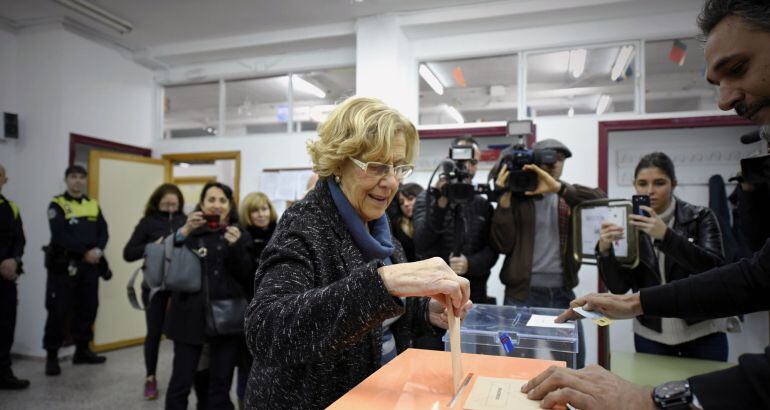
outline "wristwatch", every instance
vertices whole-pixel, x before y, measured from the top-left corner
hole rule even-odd
[[[673,381],[662,384],[654,388],[652,394],[652,398],[657,407],[661,409],[666,409],[681,410],[690,409],[693,397],[688,380],[682,381]]]

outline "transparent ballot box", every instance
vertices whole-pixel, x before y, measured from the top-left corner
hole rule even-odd
[[[474,306],[461,325],[461,349],[463,353],[472,353],[490,355],[563,361],[571,368],[576,368],[578,348],[578,328],[575,322],[560,324],[553,323],[552,318],[559,315],[563,310],[558,309],[488,305],[480,304]],[[450,350],[448,334],[443,337],[446,352]]]

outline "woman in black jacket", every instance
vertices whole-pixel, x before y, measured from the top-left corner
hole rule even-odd
[[[722,238],[716,217],[710,209],[690,204],[672,195],[676,182],[673,163],[667,155],[658,152],[647,155],[641,159],[635,170],[634,183],[637,194],[650,196],[651,207],[641,206],[650,216],[630,215],[630,223],[641,231],[639,244],[640,264],[632,269],[622,267],[614,257],[613,242],[623,237],[623,228],[610,223],[603,223],[597,248],[598,267],[602,280],[611,292],[621,294],[682,279],[724,264]],[[707,320],[697,319],[685,320],[644,315],[634,319],[635,345],[637,352],[726,361],[728,354],[726,331],[726,319]]]
[[[208,408],[217,409],[233,409],[229,393],[240,341],[242,337],[242,325],[226,332],[212,328],[211,323],[223,316],[230,320],[242,322],[243,312],[238,306],[245,310],[246,296],[245,284],[252,276],[252,265],[248,247],[250,242],[249,235],[236,224],[238,220],[232,190],[224,184],[210,181],[203,188],[197,210],[189,215],[185,224],[175,234],[178,246],[186,246],[199,255],[201,262],[202,282],[200,291],[192,293],[173,292],[165,326],[165,335],[174,342],[173,370],[166,398],[166,409],[187,409],[187,401],[204,344],[209,345],[209,367]],[[221,310],[211,309],[212,305],[222,306],[226,302],[231,308]]]
[[[435,326],[446,328],[446,314],[443,303],[449,301],[454,314],[461,315],[469,306],[469,282],[458,275],[440,258],[404,264],[403,250],[392,239],[385,212],[397,192],[399,181],[411,173],[418,143],[417,131],[407,118],[375,99],[352,97],[336,107],[318,130],[320,138],[308,144],[308,150],[320,179],[315,188],[285,212],[275,233],[262,255],[255,285],[255,294],[247,311],[246,324],[247,343],[254,356],[246,397],[247,407],[268,409],[297,408],[308,409],[325,408],[409,346],[415,336],[444,332]]]
[[[413,214],[415,202],[418,195],[425,190],[417,183],[407,183],[400,186],[397,196],[397,201],[394,201],[388,209],[388,214],[394,237],[400,242],[403,247],[407,261],[412,262],[417,260],[413,238],[414,234]]]
[[[127,262],[133,262],[143,258],[146,245],[152,242],[160,242],[163,238],[173,234],[185,223],[186,217],[182,211],[184,204],[183,195],[177,186],[172,184],[162,184],[152,193],[145,207],[144,217],[140,220],[128,242],[124,247],[123,256]],[[146,284],[142,283],[142,299],[146,308],[145,313],[147,328],[147,333],[144,343],[144,353],[146,372],[144,395],[145,399],[150,400],[156,399],[158,395],[157,382],[155,375],[158,358],[158,354],[167,304],[171,293],[167,291],[156,292],[152,300],[149,300],[150,291]]]

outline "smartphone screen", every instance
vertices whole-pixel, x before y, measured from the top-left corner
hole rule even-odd
[[[204,214],[203,216],[206,221],[208,227],[213,230],[213,229],[217,229],[219,226],[220,219],[220,215],[216,214]]]
[[[633,214],[649,217],[649,213],[640,209],[641,206],[650,206],[651,204],[649,195],[632,195],[632,210]]]

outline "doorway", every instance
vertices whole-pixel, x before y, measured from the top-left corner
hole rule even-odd
[[[237,201],[239,197],[240,175],[240,151],[227,151],[225,152],[183,153],[167,154],[163,155],[163,159],[169,161],[171,165],[167,179],[178,186],[183,193],[185,204],[185,213],[191,212],[199,201],[200,191],[207,182],[214,181],[222,183],[229,186],[233,189],[234,197]]]

